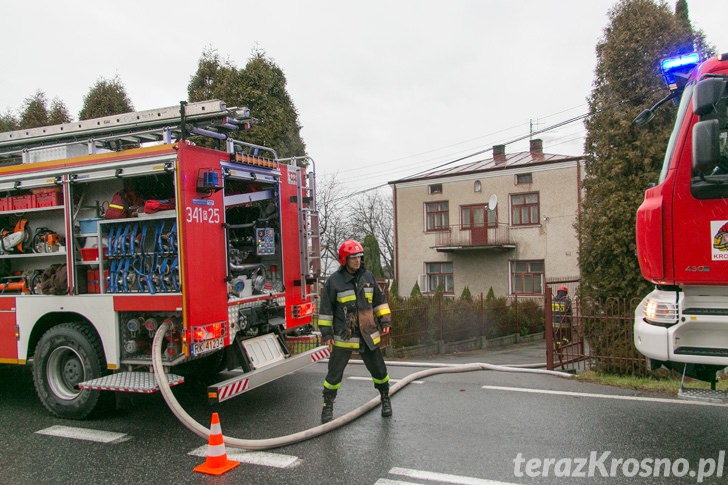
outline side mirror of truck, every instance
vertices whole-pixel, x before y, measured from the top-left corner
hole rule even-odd
[[[720,99],[727,83],[724,79],[712,78],[708,78],[701,81],[696,85],[693,96],[693,113],[699,116],[703,116],[712,113],[715,106]]]
[[[699,173],[708,171],[714,168],[718,162],[720,153],[719,148],[719,121],[714,119],[699,122],[694,125],[693,130],[692,157],[693,155],[693,171]]]

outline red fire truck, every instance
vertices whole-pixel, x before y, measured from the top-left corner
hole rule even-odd
[[[47,409],[60,417],[84,418],[96,407],[102,390],[149,393],[158,390],[157,378],[179,385],[187,374],[219,375],[221,380],[207,389],[212,402],[224,401],[327,356],[326,346],[293,355],[287,348],[287,338],[311,330],[314,290],[320,263],[314,173],[300,166],[313,161],[298,159],[280,160],[273,149],[236,140],[230,135],[255,123],[246,108],[229,108],[223,101],[213,100],[0,134],[0,364],[32,365],[36,393]],[[169,325],[163,349],[166,376],[153,375],[151,348],[153,336],[163,321]]]
[[[644,200],[637,213],[636,234],[637,250],[642,276],[656,284],[655,290],[645,297],[636,310],[634,340],[637,349],[648,358],[652,369],[663,365],[681,372],[686,376],[710,381],[715,391],[716,372],[728,365],[728,145],[728,53],[700,62],[696,53],[663,61],[662,69],[671,93],[656,106],[672,99],[679,100],[677,115],[657,185],[646,191]],[[638,124],[649,120],[652,110],[646,110],[635,120]],[[681,394],[690,397],[686,389]]]

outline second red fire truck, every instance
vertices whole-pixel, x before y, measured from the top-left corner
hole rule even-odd
[[[235,369],[207,390],[212,402],[221,402],[327,356],[325,346],[293,355],[285,345],[290,334],[311,331],[315,282],[320,270],[314,173],[300,166],[303,159],[280,160],[273,149],[235,140],[231,135],[253,123],[246,108],[229,108],[219,99],[33,129],[0,133],[0,341],[0,364],[32,365],[36,392],[46,408],[60,417],[84,418],[96,407],[101,391],[154,392],[160,377],[172,384],[182,383],[185,371],[214,375],[221,369]],[[168,375],[152,374],[151,340],[162,321],[169,324],[162,353]],[[211,139],[212,148],[198,146]]]
[[[657,185],[646,192],[644,200],[638,211],[636,232],[638,257],[643,276],[657,286],[640,304],[635,313],[635,346],[648,359],[652,368],[663,365],[679,371],[685,376],[710,381],[715,391],[716,372],[728,366],[728,53],[700,62],[697,53],[663,61],[662,69],[671,93],[662,101],[679,100],[677,115]],[[645,110],[635,122],[644,122],[650,118],[651,110]],[[692,391],[684,388],[680,393],[689,398]]]

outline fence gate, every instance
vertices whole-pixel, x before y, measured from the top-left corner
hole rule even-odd
[[[547,354],[546,359],[548,369],[559,369],[567,371],[594,370],[601,372],[625,375],[640,375],[646,373],[646,359],[637,352],[633,342],[634,310],[640,299],[608,298],[601,300],[593,300],[574,297],[579,280],[572,281],[549,281],[546,287],[544,302],[546,350]],[[560,286],[567,286],[571,300],[571,313],[567,321],[558,325],[554,314],[553,295]]]
[[[584,333],[579,316],[579,311],[578,299],[574,297],[579,280],[557,281],[553,280],[548,282],[544,294],[544,310],[545,316],[544,320],[546,347],[546,357],[547,369],[576,370],[580,362],[588,358],[585,346]],[[568,289],[569,304],[567,309],[565,304],[553,300],[557,289],[562,286]]]

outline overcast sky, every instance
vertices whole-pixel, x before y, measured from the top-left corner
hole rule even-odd
[[[37,0],[0,0],[0,27],[5,47],[0,78],[0,111],[19,111],[25,99],[40,89],[51,99],[59,97],[77,118],[84,96],[97,79],[120,77],[137,111],[175,105],[186,97],[188,83],[205,48],[211,47],[242,69],[257,45],[285,71],[288,91],[298,111],[308,153],[315,161],[319,176],[334,174],[350,190],[369,189],[516,138],[586,113],[595,64],[595,46],[607,23],[607,13],[617,0],[427,0],[347,2],[315,0],[170,2],[126,0],[121,2]],[[689,0],[691,21],[720,52],[728,52],[728,30],[725,23],[725,0]],[[581,154],[584,134],[581,121],[541,135],[546,153]],[[528,140],[506,146],[509,153],[528,149]],[[488,153],[466,161],[491,157]]]

